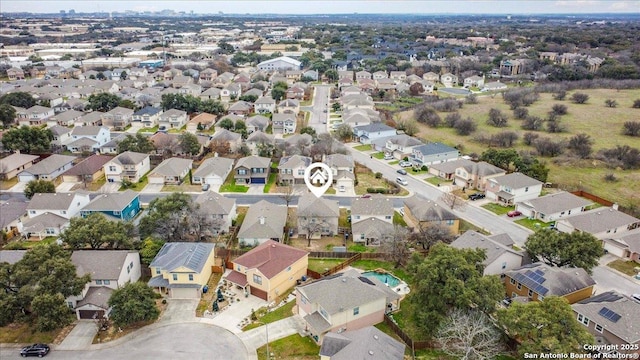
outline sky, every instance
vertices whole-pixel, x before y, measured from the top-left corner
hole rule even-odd
[[[258,14],[262,13],[279,14],[310,14],[361,13],[387,13],[440,14],[444,13],[457,14],[463,13],[492,14],[541,14],[566,13],[570,14],[589,13],[640,13],[640,0],[501,0],[497,1],[469,0],[444,1],[440,0],[398,0],[376,1],[367,0],[353,1],[323,1],[317,0],[295,1],[246,1],[224,0],[192,1],[140,0],[136,1],[120,0],[97,1],[87,0],[79,1],[33,0],[0,0],[0,13],[7,12],[57,13],[61,10],[73,9],[77,12],[116,11],[132,10],[137,11],[157,11],[165,9],[198,13],[214,13],[223,12],[229,14]]]

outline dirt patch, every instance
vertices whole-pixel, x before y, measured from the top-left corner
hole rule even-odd
[[[303,237],[298,238],[294,236],[291,240],[291,245],[295,247],[309,251],[326,251],[330,250],[334,246],[343,246],[344,242],[344,237],[340,236],[336,236],[332,237],[323,237],[320,239],[311,239],[311,246],[307,246],[309,241]]]
[[[76,323],[76,322],[73,323],[65,327],[61,330],[60,331],[56,337],[53,342],[55,344],[61,344],[62,342],[73,329],[75,327]]]
[[[109,342],[115,340],[146,326],[151,324],[155,321],[138,322],[130,325],[124,328],[119,328],[114,325],[110,320],[107,330],[99,330],[95,336],[93,340],[93,344]],[[156,305],[160,311],[159,319],[160,319],[167,306],[167,303],[163,303],[163,299],[156,299]]]

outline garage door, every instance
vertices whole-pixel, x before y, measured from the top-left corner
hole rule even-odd
[[[164,177],[160,176],[148,176],[148,183],[153,184],[164,184]]]
[[[254,184],[263,184],[267,183],[264,181],[267,179],[263,178],[251,178],[251,183]]]
[[[177,299],[195,299],[199,298],[199,293],[198,289],[194,288],[172,288],[171,291],[171,297]]]
[[[98,319],[103,317],[104,315],[104,310],[78,310],[79,315],[80,319]]]
[[[604,249],[615,256],[623,258],[625,254],[625,250],[617,246],[608,241],[604,241]]]
[[[253,287],[251,287],[250,292],[251,294],[264,300],[267,300],[267,292]]]

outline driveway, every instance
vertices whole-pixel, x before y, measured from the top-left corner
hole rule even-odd
[[[23,193],[25,188],[27,184],[27,182],[20,182],[20,180],[17,184],[10,188],[7,192],[10,192]]]
[[[264,186],[266,185],[248,185],[249,188],[246,194],[263,194],[264,192]]]
[[[88,349],[92,342],[98,330],[97,325],[93,320],[79,320],[77,324],[61,343],[61,344],[56,347],[56,350],[79,350]]]
[[[63,182],[58,186],[56,188],[56,192],[67,192],[71,191],[72,188],[79,183],[75,182]]]
[[[199,300],[183,299],[167,299],[168,303],[167,306],[158,322],[161,324],[180,323],[196,321],[195,313]]]
[[[200,321],[206,323],[216,325],[226,329],[233,333],[238,334],[242,332],[240,324],[244,318],[248,318],[251,314],[252,310],[256,310],[267,305],[267,302],[253,295],[249,295],[248,297],[241,297],[239,302],[235,302],[221,311],[213,315],[209,318],[201,318]]]
[[[99,190],[98,192],[103,193],[113,193],[118,192],[119,189],[121,185],[121,183],[117,182],[106,182]]]
[[[164,185],[165,184],[148,184],[139,192],[142,193],[160,193]]]
[[[294,315],[268,324],[266,329],[264,325],[239,334],[238,337],[251,349],[256,349],[266,344],[267,342],[267,330],[269,343],[297,333],[298,333],[302,336],[306,336],[304,329],[305,329],[305,324],[303,319],[298,315]]]

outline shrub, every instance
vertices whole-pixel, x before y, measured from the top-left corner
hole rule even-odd
[[[529,117],[525,118],[521,125],[521,128],[525,130],[532,130],[537,131],[541,129],[543,125],[544,121],[544,120],[539,117],[535,116],[527,116]]]
[[[606,101],[605,99],[605,105],[608,107],[613,108],[617,107],[618,104],[616,100],[611,99],[607,99]]]
[[[553,95],[553,97],[556,101],[557,100],[561,101],[565,99],[567,94],[565,90],[561,90],[557,92]]]
[[[604,175],[604,180],[607,182],[616,182],[617,180],[616,176],[612,173],[611,173]]]
[[[382,173],[378,172],[375,173],[375,178],[377,179],[381,179],[382,177]]]
[[[446,116],[444,120],[445,121],[445,125],[452,128],[455,127],[456,122],[462,120],[462,118],[460,114],[456,112],[446,115]]]
[[[461,120],[456,122],[454,128],[455,128],[458,135],[468,135],[472,133],[477,129],[477,124],[470,118],[466,118],[468,119]]]
[[[534,133],[530,132],[528,132],[524,134],[523,139],[524,144],[529,146],[532,145],[535,141],[535,140],[539,138],[539,134]]]
[[[515,119],[517,119],[521,120],[527,118],[528,114],[528,109],[527,109],[523,107],[518,107],[513,110],[513,115]]]
[[[422,171],[428,171],[428,167],[425,165],[424,164],[421,168]]]
[[[558,116],[567,114],[568,110],[567,106],[562,104],[557,104],[553,105],[551,112],[556,115],[558,115]]]
[[[636,99],[635,101],[634,99],[634,102],[632,106],[632,108],[640,108],[640,99]]]
[[[629,136],[640,136],[640,121],[628,121],[624,123],[623,128],[623,134]]]
[[[574,103],[579,104],[583,104],[587,102],[589,98],[589,96],[588,94],[576,92],[576,93],[573,94],[571,98]]]

